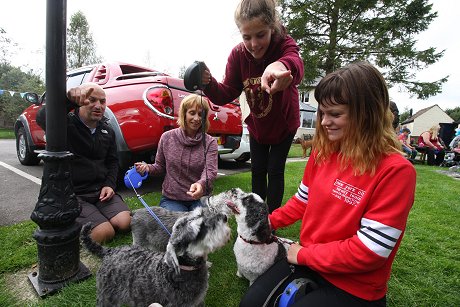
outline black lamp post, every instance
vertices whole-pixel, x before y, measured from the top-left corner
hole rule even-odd
[[[70,163],[73,154],[66,150],[67,135],[66,120],[66,0],[47,0],[46,35],[46,136],[47,140],[46,149],[40,156],[45,161],[41,188],[35,208],[31,215],[31,219],[39,226],[33,236],[37,242],[38,256],[38,272],[31,272],[28,277],[40,297],[54,293],[70,282],[79,281],[87,278],[92,274],[80,261],[79,239],[80,227],[75,221],[81,210],[73,190]]]

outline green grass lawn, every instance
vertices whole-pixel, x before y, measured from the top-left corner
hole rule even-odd
[[[13,139],[15,138],[14,131],[13,129],[0,128],[0,139]]]
[[[409,217],[406,233],[393,266],[393,272],[389,285],[389,292],[387,298],[388,306],[460,306],[460,234],[459,230],[460,212],[460,202],[459,198],[460,182],[446,175],[438,173],[439,168],[417,165],[417,183],[415,203]],[[45,299],[37,299],[32,296],[26,297],[25,292],[35,294],[12,283],[12,278],[19,275],[20,284],[28,286],[27,274],[31,272],[36,263],[36,241],[31,237],[37,225],[30,221],[0,228],[0,306],[95,306],[95,280],[94,276],[85,281],[65,287],[61,292]],[[233,252],[233,243],[237,233],[233,217],[230,221],[233,232],[233,239],[222,249],[210,255],[213,265],[210,270],[209,288],[206,299],[206,306],[214,307],[229,307],[238,306],[239,300],[249,285],[247,281],[236,277],[236,264]],[[233,187],[238,187],[250,192],[250,173],[241,173],[235,175],[220,177],[215,182],[215,194]],[[286,185],[284,202],[295,193],[302,176],[305,161],[286,164]],[[279,231],[280,236],[298,240],[299,222],[290,227]],[[109,245],[113,246],[131,243],[130,234],[118,235]],[[152,193],[144,196],[147,203],[156,204],[159,200],[159,193]],[[132,210],[143,206],[136,198],[131,198],[126,200]],[[97,262],[92,269],[93,274],[97,267]]]
[[[292,158],[301,157],[302,155],[302,148],[300,144],[292,144],[291,147],[290,152],[289,150],[288,158]],[[310,151],[310,149],[307,150],[307,155],[309,155]]]

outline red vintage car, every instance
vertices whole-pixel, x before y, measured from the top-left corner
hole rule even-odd
[[[191,92],[184,87],[183,79],[172,77],[164,73],[148,68],[119,62],[96,64],[71,71],[67,73],[67,88],[71,88],[86,82],[95,82],[105,89],[107,100],[107,106],[105,114],[116,134],[118,151],[121,170],[126,170],[133,162],[141,159],[152,162],[162,133],[177,126],[176,122],[180,103],[183,98]],[[210,105],[209,117],[210,123],[209,133],[218,139],[219,154],[230,153],[239,147],[242,131],[241,110],[237,101],[223,106],[214,105],[205,95],[202,100]],[[37,165],[40,161],[38,156],[39,151],[44,149],[46,144],[44,131],[36,124],[35,116],[44,100],[44,94],[37,102],[26,109],[18,118],[15,124],[15,128],[17,155],[20,162],[25,165]]]

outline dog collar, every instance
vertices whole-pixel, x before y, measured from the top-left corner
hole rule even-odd
[[[256,245],[265,244],[270,244],[274,242],[278,242],[278,237],[272,235],[267,242],[263,242],[250,240],[243,238],[240,234],[239,236],[243,241],[247,243]]]
[[[193,266],[179,265],[179,268],[182,270],[187,271],[191,271],[198,270],[199,268],[199,266]]]

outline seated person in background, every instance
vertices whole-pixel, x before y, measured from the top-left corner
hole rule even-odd
[[[116,230],[129,231],[131,218],[129,209],[120,196],[115,192],[118,169],[118,163],[115,134],[107,123],[104,114],[106,106],[106,96],[104,90],[98,85],[90,82],[69,90],[67,94],[68,99],[67,104],[67,148],[75,156],[70,160],[72,173],[72,182],[77,199],[82,209],[80,215],[75,221],[83,225],[91,221],[93,228],[90,236],[97,242],[108,241],[114,237]],[[45,104],[37,113],[37,122],[45,131],[46,125],[46,115]],[[71,108],[75,110],[70,112]]]
[[[213,182],[217,176],[218,150],[216,139],[206,133],[209,127],[209,121],[207,115],[209,111],[209,106],[207,100],[196,94],[190,94],[182,100],[179,111],[178,123],[179,127],[163,133],[159,142],[154,164],[149,164],[142,162],[135,163],[136,171],[143,175],[146,171],[151,175],[165,174],[160,203],[161,207],[174,211],[191,211],[198,206],[202,205],[199,199],[204,195],[209,195],[211,191]],[[205,122],[202,122],[202,115],[204,111]],[[203,136],[204,138],[205,145],[203,145]]]
[[[440,127],[438,125],[430,128],[429,130],[422,133],[421,134],[418,139],[418,146],[426,151],[427,159],[427,165],[434,165],[439,166],[443,162],[445,154],[445,149],[442,142],[438,136]]]
[[[455,136],[450,143],[449,146],[451,150],[457,153],[460,153],[460,128],[457,128],[456,131]]]
[[[403,128],[399,136],[398,135],[398,140],[401,142],[402,146],[402,150],[408,155],[408,159],[412,161],[414,160],[417,154],[417,150],[409,144],[408,139],[408,137],[411,132],[408,128]]]
[[[399,110],[395,102],[390,100],[390,110],[393,116],[392,126],[396,133],[399,132],[399,128],[398,130],[399,124],[399,118],[400,120]]]

